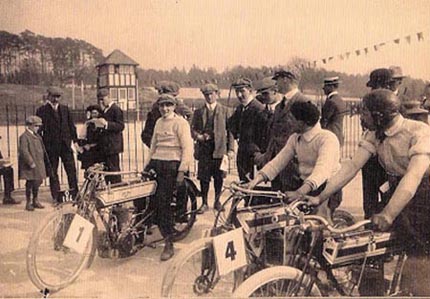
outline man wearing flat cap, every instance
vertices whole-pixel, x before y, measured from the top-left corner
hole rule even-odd
[[[325,78],[323,88],[324,94],[327,96],[324,104],[322,108],[321,120],[320,121],[322,128],[330,131],[334,133],[337,137],[341,147],[344,143],[343,124],[343,120],[344,116],[347,112],[347,108],[345,103],[341,96],[338,93],[338,89],[340,81],[338,76],[334,77]]]
[[[151,205],[155,208],[158,227],[162,235],[165,239],[165,246],[160,257],[161,261],[165,261],[169,259],[174,255],[173,236],[175,222],[186,222],[188,217],[185,213],[181,214],[181,210],[177,210],[176,220],[174,217],[171,206],[174,191],[181,193],[185,193],[185,173],[190,170],[193,160],[193,142],[189,123],[185,119],[174,112],[177,101],[173,96],[166,94],[162,94],[157,100],[161,116],[157,121],[155,126],[150,148],[150,161],[146,169],[153,169],[157,174],[156,178],[158,186],[155,195],[155,200],[151,201]],[[185,197],[183,194],[177,194],[177,198],[180,200]]]
[[[109,97],[109,91],[106,89],[99,89],[97,96],[102,103],[104,108],[102,117],[89,120],[88,122],[93,122],[96,126],[96,127],[101,129],[100,143],[99,146],[104,155],[104,161],[109,172],[110,171],[120,171],[120,167],[119,154],[123,152],[123,135],[124,125],[123,112],[119,106]],[[121,175],[112,175],[110,176],[106,176],[106,181],[112,184],[121,182]]]
[[[40,131],[49,159],[49,163],[47,167],[49,177],[51,194],[54,201],[56,202],[60,201],[59,194],[60,188],[58,174],[59,159],[60,157],[67,175],[70,193],[73,197],[77,194],[78,190],[75,162],[73,152],[71,146],[73,142],[77,142],[77,137],[76,128],[71,114],[67,106],[58,102],[62,94],[62,90],[57,87],[48,87],[47,102],[36,110],[36,115],[41,118],[43,123]]]
[[[192,114],[192,110],[184,103],[182,99],[178,98],[180,87],[178,83],[171,81],[160,81],[155,87],[159,95],[166,94],[173,96],[176,100],[175,113],[183,117],[188,120]],[[149,147],[153,133],[155,124],[157,120],[161,117],[157,101],[156,101],[147,115],[144,128],[141,134],[141,139],[144,144]]]
[[[192,135],[196,143],[195,150],[195,158],[199,161],[198,166],[198,178],[200,182],[203,201],[201,212],[208,210],[208,194],[210,182],[212,177],[214,178],[215,199],[214,200],[214,209],[221,210],[220,198],[225,172],[220,168],[223,159],[228,153],[231,157],[233,153],[234,142],[233,135],[227,129],[227,122],[231,114],[228,108],[218,103],[219,93],[218,85],[212,84],[206,84],[200,88],[205,100],[205,105],[194,112],[191,125]]]
[[[396,95],[399,95],[399,88],[402,83],[405,76],[403,75],[401,67],[397,66],[391,66],[390,65],[389,70],[391,74],[391,79],[389,85],[389,89],[393,91]]]
[[[261,166],[262,166],[275,157],[282,149],[285,145],[288,139],[293,132],[291,123],[290,110],[291,104],[297,101],[304,102],[312,101],[298,90],[299,75],[295,72],[287,69],[281,69],[276,71],[273,78],[277,83],[278,92],[282,95],[282,101],[276,106],[274,114],[270,121],[269,130],[269,139],[266,152],[261,160]],[[285,169],[281,171],[278,175],[272,182],[272,189],[275,190],[287,191],[296,190],[298,182],[299,182],[297,161],[294,160],[289,163]]]
[[[232,84],[232,88],[234,88],[238,99],[240,103],[236,108],[233,114],[228,121],[228,129],[238,141],[237,165],[240,181],[248,181],[247,175],[251,178],[253,178],[254,166],[254,154],[262,151],[264,146],[264,136],[267,126],[267,121],[264,115],[264,105],[254,98],[253,93],[253,88],[251,80],[247,78],[240,78]]]

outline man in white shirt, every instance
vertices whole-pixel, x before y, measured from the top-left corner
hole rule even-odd
[[[294,102],[290,107],[290,116],[293,134],[289,138],[286,144],[276,157],[267,164],[259,172],[255,179],[249,183],[249,187],[253,188],[263,181],[271,181],[287,166],[292,159],[296,156],[298,161],[298,172],[301,183],[296,190],[286,192],[289,199],[294,200],[309,194],[319,194],[324,188],[329,178],[335,174],[340,168],[340,146],[337,137],[331,132],[320,127],[319,120],[320,114],[318,108],[310,102]],[[341,193],[336,193],[330,200],[329,207],[332,212],[339,206],[341,199]]]

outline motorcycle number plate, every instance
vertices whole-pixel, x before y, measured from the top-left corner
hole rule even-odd
[[[93,230],[94,226],[93,224],[84,218],[77,214],[75,214],[68,231],[64,240],[63,245],[71,249],[72,249],[81,254],[84,253]]]
[[[228,232],[214,237],[213,242],[214,249],[218,270],[220,276],[225,275],[233,271],[246,265],[247,263],[245,248],[244,237],[242,228],[239,228]]]

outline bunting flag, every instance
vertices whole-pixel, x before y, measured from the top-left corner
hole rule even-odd
[[[424,39],[423,34],[423,32],[419,32],[418,34],[417,32],[417,37],[418,41],[420,41]]]
[[[406,40],[409,45],[411,42],[411,36],[409,35],[405,37]]]
[[[328,56],[328,58],[323,58],[319,60],[313,60],[313,63],[309,61],[306,66],[310,67],[312,66],[315,68],[318,62],[322,61],[323,65],[336,59],[341,60],[350,59],[351,54],[355,53],[357,57],[363,53],[367,56],[372,50],[376,52],[382,50],[384,46],[393,43],[396,45],[400,44],[402,38],[396,38],[389,41],[384,42],[376,43],[372,46],[366,47],[352,51],[345,52],[334,56]],[[411,44],[413,40],[412,37],[416,35],[418,43],[424,41],[424,34],[428,34],[421,31],[422,32],[416,32],[415,35],[411,34],[404,36],[404,40],[409,44]],[[301,66],[303,70],[305,66],[302,64]],[[295,66],[298,68],[298,65]],[[430,34],[429,37],[430,40]]]

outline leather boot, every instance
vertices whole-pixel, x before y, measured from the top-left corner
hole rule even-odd
[[[27,198],[26,201],[26,203],[25,210],[30,211],[34,211],[34,209],[31,198]]]
[[[207,195],[205,196],[203,195],[202,199],[203,203],[201,207],[197,210],[197,214],[203,214],[204,212],[208,211],[209,207],[208,209],[207,199]]]
[[[34,197],[33,200],[33,207],[37,209],[44,209],[45,207],[39,202],[37,197]]]
[[[174,249],[173,242],[169,239],[171,238],[166,238],[165,243],[165,245],[162,253],[160,257],[161,262],[162,261],[166,261],[170,259],[174,254]]]
[[[11,196],[5,196],[3,199],[3,204],[6,205],[10,205],[19,204],[22,202],[15,199]]]
[[[216,200],[214,203],[214,209],[219,212],[219,211],[223,211],[225,210],[221,204],[219,200]]]

